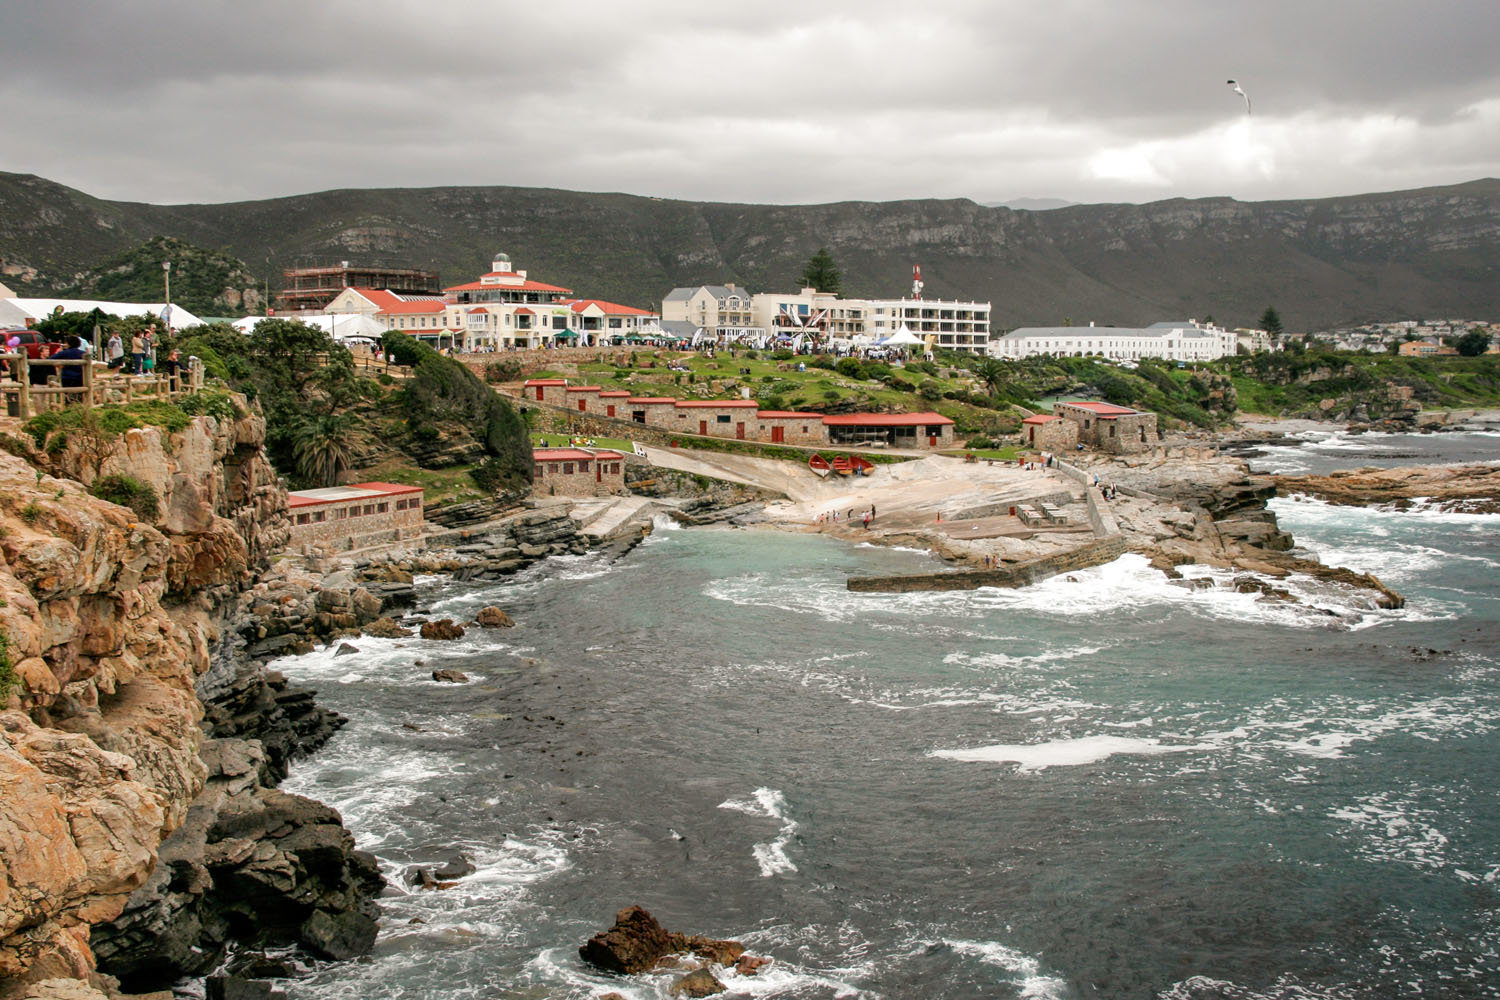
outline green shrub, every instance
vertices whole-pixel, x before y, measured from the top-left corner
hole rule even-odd
[[[846,357],[838,360],[835,366],[836,371],[847,378],[854,379],[865,379],[864,367],[858,359],[850,357]]]
[[[747,350],[744,354],[744,358],[747,360],[757,360],[759,354],[754,350]]]
[[[521,366],[519,361],[511,359],[489,361],[485,366],[484,377],[486,382],[492,384],[500,383],[514,380],[521,374]]]
[[[143,521],[154,522],[159,510],[159,496],[150,484],[131,476],[120,474],[111,474],[99,478],[90,486],[90,492],[96,497],[130,509]]]
[[[9,645],[9,636],[0,630],[0,703],[6,702],[17,683]]]
[[[935,402],[943,398],[944,392],[941,384],[935,380],[929,379],[921,384],[918,390],[918,395],[925,400],[931,402]]]
[[[824,398],[829,401],[837,401],[840,397],[840,393],[835,389],[828,389],[823,394]]]
[[[790,360],[796,355],[789,349],[781,348],[772,352],[771,359],[777,361],[785,361]]]
[[[43,508],[35,501],[31,501],[21,508],[20,517],[29,524],[34,524],[41,516],[43,512]]]

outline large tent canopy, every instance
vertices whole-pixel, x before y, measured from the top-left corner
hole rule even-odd
[[[287,317],[293,320],[321,330],[340,342],[352,339],[370,339],[378,342],[386,331],[384,325],[370,315],[351,313],[337,313]],[[235,321],[232,325],[242,333],[251,334],[256,326],[268,317],[251,316]]]

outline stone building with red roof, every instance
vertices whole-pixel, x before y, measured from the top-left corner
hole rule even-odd
[[[533,450],[533,491],[540,495],[587,497],[611,495],[625,492],[624,473],[624,456],[617,451],[598,449],[564,448],[543,448]]]
[[[1088,447],[1114,454],[1127,454],[1151,450],[1159,439],[1156,414],[1104,402],[1085,401],[1081,402],[1060,402],[1054,405],[1054,414],[1077,425],[1077,441]]]
[[[1047,452],[1063,452],[1075,450],[1078,443],[1079,425],[1073,421],[1054,414],[1038,414],[1024,419],[1021,426],[1021,442],[1024,447]]]
[[[310,549],[322,549],[337,553],[398,548],[416,544],[423,535],[423,490],[419,487],[383,482],[366,482],[325,488],[288,492],[292,544]]]

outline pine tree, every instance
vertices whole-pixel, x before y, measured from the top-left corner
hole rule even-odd
[[[800,278],[802,288],[810,287],[824,293],[835,295],[840,295],[842,276],[828,248],[823,247],[809,259]]]
[[[1283,332],[1282,322],[1275,308],[1268,305],[1259,320],[1260,328],[1273,337],[1279,337]]]

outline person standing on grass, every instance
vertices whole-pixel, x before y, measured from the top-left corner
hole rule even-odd
[[[140,374],[143,368],[143,363],[145,348],[145,339],[141,331],[137,330],[131,336],[131,353],[130,374]]]

